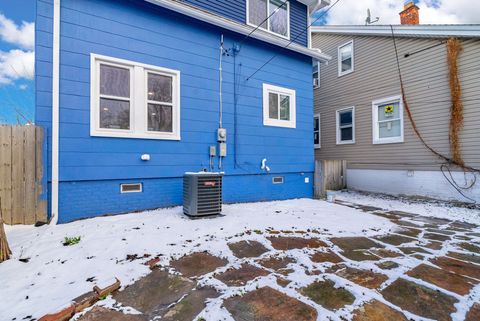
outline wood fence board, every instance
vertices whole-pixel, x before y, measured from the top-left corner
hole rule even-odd
[[[12,131],[11,126],[0,126],[0,185],[1,211],[3,220],[7,224],[12,224],[12,209],[11,196],[12,192],[11,161],[11,145],[12,141],[11,139]]]
[[[315,163],[315,198],[324,198],[327,190],[340,190],[346,188],[346,161],[342,160],[317,160]]]
[[[24,224],[34,224],[36,221],[36,184],[36,172],[35,174],[36,166],[35,162],[36,158],[36,134],[34,126],[25,126],[24,131],[25,138],[24,145],[24,184],[25,188],[24,217]]]
[[[24,169],[24,163],[25,159],[24,154],[24,144],[25,140],[23,127],[19,126],[13,126],[12,129],[12,224],[25,224],[24,214],[25,212],[25,192]]]

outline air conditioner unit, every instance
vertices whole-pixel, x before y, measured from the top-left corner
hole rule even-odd
[[[221,214],[222,208],[222,184],[223,174],[219,173],[213,173],[202,172],[198,173],[187,173],[184,175],[183,190],[183,213],[192,217],[196,217]]]

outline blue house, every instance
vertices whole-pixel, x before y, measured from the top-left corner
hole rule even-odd
[[[195,172],[204,170],[225,172],[223,197],[225,202],[243,202],[312,197],[314,172],[312,59],[325,62],[330,58],[317,50],[309,49],[309,27],[311,14],[328,4],[328,0],[67,0],[37,0],[36,39],[36,124],[43,126],[48,134],[46,164],[49,207],[52,220],[59,223],[84,218],[178,205],[182,204],[182,178],[185,172]],[[218,142],[218,128],[226,129],[226,151]]]

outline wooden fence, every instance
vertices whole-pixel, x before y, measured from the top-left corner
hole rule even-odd
[[[317,160],[315,163],[315,175],[314,179],[315,191],[315,198],[321,198],[325,197],[326,191],[329,190],[340,190],[346,188],[346,170],[347,164],[345,160]]]
[[[42,157],[44,134],[41,128],[34,126],[16,126],[0,125],[0,189],[1,209],[2,217],[6,224],[33,224],[37,222],[47,222],[47,201],[41,199],[42,189],[43,166]]]

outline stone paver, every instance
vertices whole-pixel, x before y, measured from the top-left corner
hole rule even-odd
[[[451,321],[451,316],[449,316],[457,310],[454,306],[458,301],[457,299],[426,287],[403,279],[398,279],[381,292],[385,299],[405,310],[418,315],[424,317],[440,321]]]
[[[372,249],[368,251],[375,255],[379,256],[383,258],[395,258],[403,256],[401,253],[400,253],[385,249]]]
[[[408,254],[412,254],[421,253],[426,254],[430,254],[432,253],[423,248],[419,247],[399,247],[399,248],[403,253]]]
[[[140,315],[124,314],[120,312],[111,310],[103,307],[94,307],[94,308],[78,319],[78,321],[105,321],[109,320],[122,321],[146,321],[149,319],[144,316]]]
[[[299,290],[305,296],[310,298],[311,300],[327,309],[332,310],[336,310],[344,307],[344,306],[352,304],[355,300],[355,296],[345,289],[343,288],[336,288],[334,282],[329,280],[325,281],[317,281],[308,286]]]
[[[289,257],[281,257],[271,256],[273,257],[268,257],[263,259],[259,261],[259,264],[268,269],[270,269],[280,273],[286,270],[287,270],[288,265],[292,263],[296,263],[294,259]]]
[[[337,275],[361,286],[371,289],[375,289],[379,287],[384,282],[389,278],[385,275],[381,274],[370,271],[364,270],[348,267],[344,265],[340,265],[333,267],[326,272],[333,272]]]
[[[441,234],[446,235],[452,236],[456,233],[453,231],[442,229],[427,228],[426,231],[433,233]]]
[[[326,251],[328,252],[318,252],[314,254],[310,257],[311,261],[315,263],[322,263],[326,262],[335,263],[339,263],[343,261],[338,255],[331,251]]]
[[[192,320],[205,308],[207,299],[215,298],[219,296],[219,293],[215,289],[211,288],[201,288],[193,291],[169,309],[160,320],[165,321],[171,321],[188,320]]]
[[[352,321],[408,321],[408,319],[401,313],[380,302],[376,300],[367,303],[353,312],[353,317]]]
[[[480,254],[480,246],[475,245],[471,243],[468,243],[464,242],[459,244],[459,247],[465,250],[478,254]]]
[[[431,266],[425,264],[421,264],[414,269],[408,272],[407,275],[416,278],[420,279],[433,284],[437,286],[458,294],[463,295],[468,294],[473,287],[477,282],[472,280],[450,272],[435,268]]]
[[[225,300],[224,305],[236,321],[317,321],[317,313],[314,308],[300,301],[268,287],[264,287],[241,296],[236,296]]]
[[[215,276],[215,278],[221,281],[229,286],[244,286],[249,281],[253,280],[258,277],[265,276],[269,274],[269,272],[254,266],[245,264],[238,269],[231,268],[226,271]]]
[[[415,238],[416,237],[421,233],[421,230],[416,228],[402,228],[394,231],[395,233],[411,237]]]
[[[441,250],[443,246],[443,244],[442,242],[432,241],[425,245],[424,246],[424,247],[429,249],[436,250]]]
[[[373,241],[368,238],[364,237],[345,237],[343,238],[334,238],[330,239],[330,241],[345,251],[354,250],[364,249],[377,248],[384,248],[384,246]]]
[[[424,236],[424,238],[431,240],[440,241],[446,241],[451,239],[450,236],[441,234],[431,233],[425,233]]]
[[[366,250],[349,250],[341,253],[344,256],[351,260],[358,261],[373,261],[380,260],[380,257],[377,256],[371,253],[370,251]]]
[[[247,258],[258,257],[267,252],[268,252],[268,249],[260,243],[256,241],[241,241],[236,243],[229,243],[228,245],[230,249],[236,257],[241,258]]]
[[[400,265],[398,263],[391,261],[387,261],[383,262],[376,263],[376,265],[380,268],[386,270],[391,270],[399,267]]]
[[[324,242],[318,239],[314,238],[310,239],[298,237],[269,237],[268,239],[272,244],[273,248],[277,250],[287,250],[307,248],[312,248],[327,247],[328,245]]]
[[[122,291],[120,291],[113,295],[113,298],[125,306],[129,306],[149,316],[162,316],[168,310],[169,306],[176,302],[184,296],[191,292],[195,285],[192,281],[186,278],[170,274],[168,272],[157,269],[152,271],[149,275],[139,280]]]
[[[478,255],[472,254],[468,254],[456,252],[450,252],[446,254],[448,255],[446,256],[460,260],[478,264],[480,264],[480,256]]]
[[[480,320],[480,303],[475,303],[477,304],[474,304],[467,314],[466,317],[465,321],[476,321]]]
[[[197,277],[212,272],[218,268],[226,265],[228,262],[227,260],[212,255],[205,252],[198,252],[183,257],[177,260],[171,262],[170,265],[178,271],[184,276],[189,277]]]
[[[446,257],[439,257],[431,260],[430,261],[434,264],[445,270],[461,275],[467,276],[473,278],[480,280],[480,265],[473,264]]]
[[[388,234],[388,235],[377,237],[375,239],[381,242],[397,246],[405,243],[409,243],[417,241],[415,238],[406,237],[406,236],[392,234]]]

